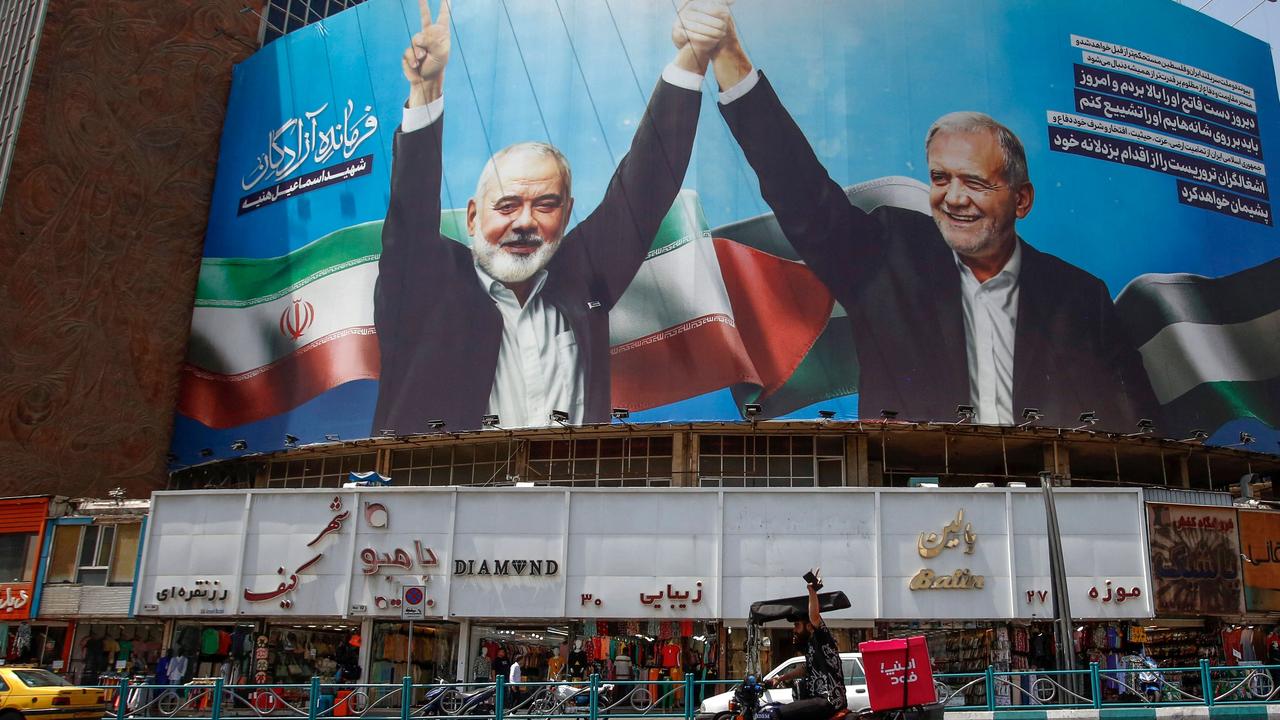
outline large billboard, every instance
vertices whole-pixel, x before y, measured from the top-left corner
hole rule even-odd
[[[627,408],[632,422],[741,419],[744,404],[760,404],[763,418],[858,417],[950,421],[967,405],[978,423],[1041,423],[1073,428],[1091,411],[1097,428],[1129,432],[1144,418],[1169,438],[1202,428],[1224,443],[1246,430],[1272,448],[1280,418],[1280,253],[1266,155],[1280,147],[1276,83],[1267,45],[1167,0],[1123,2],[763,2],[622,3],[611,0],[455,0],[451,13],[437,0],[371,0],[272,43],[235,69],[181,389],[173,449],[184,465],[243,438],[252,451],[279,448],[287,433],[304,441],[480,428],[484,417],[503,428],[609,421],[612,408]]]

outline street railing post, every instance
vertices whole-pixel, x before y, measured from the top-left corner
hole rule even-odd
[[[598,674],[594,673],[590,676],[589,715],[589,720],[599,720],[599,708],[598,704],[599,696],[600,679]]]
[[[316,720],[319,714],[320,694],[320,678],[317,676],[312,676],[310,683],[309,693],[308,714],[308,720]]]
[[[218,720],[221,718],[223,694],[224,690],[224,679],[220,677],[215,680],[213,692],[214,692],[211,704],[211,720]]]
[[[1206,659],[1200,659],[1200,670],[1203,696],[1206,706],[1212,707],[1215,703],[1214,692],[1209,661]]]
[[[506,677],[500,674],[496,679],[494,704],[495,716],[495,720],[500,720],[504,717],[506,694]]]
[[[693,672],[687,672],[684,676],[684,693],[685,709],[684,716],[685,720],[694,720],[695,712],[697,705],[695,678]]]
[[[411,713],[411,705],[413,690],[413,683],[412,679],[408,674],[402,677],[401,690],[401,699],[400,716],[401,720],[409,720]]]
[[[994,711],[996,706],[995,703],[995,681],[994,666],[989,664],[986,668],[985,675],[985,687],[986,707],[988,711]]]
[[[1093,705],[1094,708],[1102,708],[1101,683],[1099,673],[1099,663],[1095,662],[1089,662],[1090,683]]]
[[[127,717],[128,708],[127,708],[130,685],[128,677],[123,677],[120,682],[118,688],[116,716],[117,720],[123,720]]]

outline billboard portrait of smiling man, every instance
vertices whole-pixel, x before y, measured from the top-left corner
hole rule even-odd
[[[725,40],[712,52],[722,114],[758,179],[763,198],[774,212],[785,238],[850,315],[859,367],[860,416],[874,418],[881,409],[895,410],[903,420],[944,421],[955,419],[958,405],[973,405],[979,424],[1012,425],[1021,422],[1023,408],[1039,408],[1045,425],[1075,426],[1083,412],[1096,412],[1101,427],[1132,430],[1140,418],[1156,420],[1157,403],[1139,353],[1124,331],[1107,287],[1099,278],[1055,256],[1039,251],[1017,233],[1015,225],[1032,211],[1035,195],[1022,142],[1013,132],[989,115],[970,111],[952,112],[937,119],[928,130],[923,147],[929,175],[929,214],[885,205],[866,212],[851,204],[843,188],[833,181],[764,75],[752,66],[732,26]],[[675,34],[695,21],[677,22]]]
[[[625,157],[620,161],[599,206],[569,230],[574,205],[570,164],[557,148],[542,142],[521,142],[497,151],[485,165],[465,214],[470,248],[440,234],[444,98],[441,89],[450,51],[449,3],[445,1],[434,23],[426,0],[419,0],[422,26],[402,56],[402,68],[410,89],[401,126],[395,137],[390,201],[383,230],[374,312],[382,366],[372,432],[421,433],[429,420],[444,420],[451,429],[479,428],[484,415],[497,415],[503,427],[547,426],[552,411],[564,412],[572,425],[610,419],[609,312],[637,274],[664,217],[674,202],[689,163],[700,106],[700,85],[710,50],[722,38],[713,27],[679,50],[654,90]],[[707,23],[727,29],[727,7],[716,2],[705,15]]]

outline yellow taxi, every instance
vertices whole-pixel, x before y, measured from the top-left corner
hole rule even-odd
[[[103,689],[81,687],[73,685],[58,675],[43,669],[30,667],[0,666],[0,720],[21,720],[25,718],[55,718],[62,720],[102,718],[107,710]]]

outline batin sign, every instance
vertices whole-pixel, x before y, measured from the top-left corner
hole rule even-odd
[[[957,548],[964,542],[964,554],[973,555],[976,546],[977,536],[970,523],[964,520],[964,510],[960,508],[954,519],[942,527],[941,532],[920,532],[917,544],[917,550],[920,557],[930,559],[937,557],[945,550]],[[972,574],[968,568],[958,569],[949,574],[938,575],[934,570],[923,568],[914,575],[909,582],[910,591],[939,589],[946,590],[975,590],[985,588],[985,576]]]

